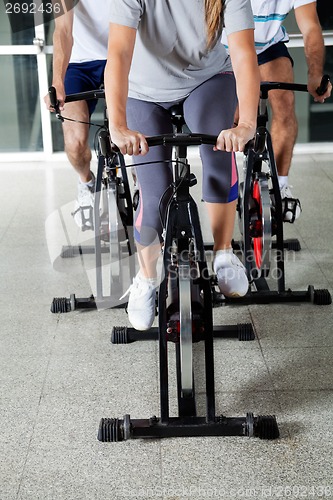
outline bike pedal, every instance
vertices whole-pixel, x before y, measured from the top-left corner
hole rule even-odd
[[[293,198],[285,198],[282,200],[283,208],[283,221],[285,222],[294,223],[296,219],[296,212],[298,207],[301,211],[301,205],[299,199]],[[287,214],[291,214],[291,218],[287,217]]]

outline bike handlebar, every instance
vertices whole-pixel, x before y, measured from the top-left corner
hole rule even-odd
[[[105,93],[104,89],[98,89],[96,90],[88,91],[77,93],[69,94],[65,99],[65,103],[74,102],[84,100],[89,100],[96,99],[105,98]],[[56,113],[56,117],[63,121],[59,108],[59,101],[58,101],[55,87],[51,86],[48,91],[51,105],[54,109]]]
[[[286,90],[307,92],[308,90],[307,85],[294,83],[276,82],[265,81],[260,83],[261,98],[267,98],[269,90]],[[316,90],[316,92],[319,96],[324,95],[328,87],[330,80],[330,76],[325,73],[322,78],[321,82],[319,86]]]
[[[330,81],[330,76],[326,74],[324,75],[323,75],[320,86],[316,89],[316,93],[320,96],[324,94],[327,91],[328,85]]]
[[[89,100],[96,99],[105,98],[105,93],[104,89],[96,89],[98,90],[87,91],[79,93],[69,94],[65,99],[65,103],[78,101],[83,100]]]
[[[217,140],[216,136],[204,134],[167,134],[163,135],[153,136],[146,138],[148,146],[166,145],[181,146],[186,146],[208,144],[215,145]],[[272,82],[266,81],[260,83],[260,95],[262,99],[267,99],[269,90],[287,90],[307,92],[307,85],[303,84],[279,82]],[[105,92],[103,88],[95,90],[71,94],[65,97],[65,103],[85,100],[105,98]],[[264,150],[265,144],[265,127],[259,127],[253,140],[249,141],[246,145],[245,149],[253,149],[256,153],[260,153]],[[50,104],[55,109],[57,119],[64,120],[60,112],[55,87],[51,86],[49,89]],[[326,93],[330,80],[330,76],[326,74],[322,77],[320,85],[315,92],[320,96]],[[114,143],[111,146],[113,153],[119,153],[119,149]]]
[[[59,108],[59,102],[57,98],[56,91],[55,87],[51,86],[50,88],[49,86],[48,92],[51,106],[52,106],[56,113],[56,117],[60,119],[62,119],[61,114]]]
[[[215,145],[217,140],[217,136],[204,134],[196,134],[176,133],[174,134],[164,134],[154,136],[146,137],[146,139],[148,146],[170,145],[175,146],[196,146],[206,144]]]
[[[88,91],[77,93],[67,95],[65,99],[65,103],[78,101],[83,100],[90,100],[94,99],[105,98],[105,93],[104,89],[98,89],[96,90]],[[58,106],[59,102],[57,99],[57,96],[55,87],[51,86],[48,91],[51,105],[55,108]]]
[[[216,135],[193,133],[188,134],[186,133],[173,133],[168,134],[163,134],[154,136],[146,137],[148,147],[164,145],[163,146],[169,145],[174,146],[198,146],[206,144],[209,145],[216,145],[217,139]],[[264,127],[259,127],[257,131],[254,139],[249,141],[246,145],[246,149],[254,149],[255,152],[262,152],[265,146],[265,131]],[[121,150],[113,143],[111,143],[111,151],[116,154]]]
[[[215,145],[217,140],[217,136],[204,134],[172,133],[164,134],[153,136],[145,137],[148,147],[165,145],[176,146],[196,146],[206,144]],[[114,154],[121,152],[117,145],[111,142],[111,149]]]
[[[267,94],[269,90],[279,89],[284,90],[300,91],[307,92],[307,85],[303,84],[265,81],[260,83],[260,87],[261,93]],[[96,90],[88,91],[77,93],[67,95],[65,99],[66,103],[75,101],[96,99],[105,98],[105,93],[104,89],[98,89]],[[330,76],[326,73],[322,78],[320,85],[316,90],[317,94],[322,95],[326,92],[328,85],[330,81]],[[49,89],[50,103],[54,109],[59,111],[59,103],[57,99],[56,90],[52,85]]]

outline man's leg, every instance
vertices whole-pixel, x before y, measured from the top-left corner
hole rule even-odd
[[[65,121],[63,127],[65,150],[71,164],[79,176],[77,201],[73,215],[76,223],[84,230],[93,228],[93,213],[95,182],[95,178],[90,169],[91,156],[91,152],[89,144],[89,124]],[[93,61],[85,63],[71,64],[68,66],[65,78],[65,90],[67,95],[74,93],[86,91],[95,89],[99,87],[103,80],[105,61]],[[95,101],[79,101],[65,104],[65,114],[63,115],[75,120],[88,123],[91,115],[96,105]]]
[[[271,134],[275,159],[278,172],[281,197],[283,201],[284,221],[293,222],[300,216],[301,208],[299,200],[293,197],[293,195],[288,184],[288,177],[292,159],[294,146],[297,138],[298,126],[295,111],[294,93],[292,91],[276,90],[269,91],[269,100],[272,116],[270,132]],[[294,79],[292,64],[289,57],[279,57],[259,66],[262,81],[277,81],[293,83]]]
[[[82,230],[93,229],[93,211],[95,184],[95,178],[90,169],[91,153],[88,140],[89,132],[89,126],[84,124],[64,120],[63,124],[63,128],[65,151],[71,164],[79,176],[77,196],[73,214],[75,222]],[[72,119],[89,122],[89,111],[86,101],[79,101],[65,104],[65,108],[64,115]]]
[[[89,126],[84,124],[67,121],[63,122],[64,143],[66,153],[71,164],[79,175],[81,182],[88,183],[92,178],[90,170],[91,152],[88,142],[89,130]],[[89,120],[89,111],[86,101],[80,101],[76,102],[65,104],[65,111],[64,115],[76,120],[88,122]]]
[[[272,90],[269,93],[269,101],[272,113],[271,132],[273,146],[276,163],[279,176],[288,176],[294,147],[298,129],[294,106],[294,95],[292,91]],[[280,57],[259,66],[260,71],[261,81],[279,81],[292,83],[294,80],[292,64],[289,58],[285,57]]]

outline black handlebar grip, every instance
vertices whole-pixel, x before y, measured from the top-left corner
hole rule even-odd
[[[259,126],[257,130],[255,135],[253,148],[256,154],[257,153],[261,153],[265,150],[266,140],[266,128],[262,126]]]
[[[107,130],[105,129],[104,129],[99,132],[98,137],[101,154],[106,158],[108,157],[112,157],[119,152],[119,148],[118,151],[114,151],[114,146],[110,141],[110,136]]]
[[[111,151],[113,154],[117,154],[120,153],[120,150],[116,144],[115,144],[111,141],[110,143]]]
[[[49,95],[50,101],[51,106],[56,110],[57,110],[59,104],[57,98],[56,91],[55,87],[51,86],[50,86],[48,91]]]
[[[64,119],[61,115],[59,108],[59,101],[57,100],[57,96],[55,87],[51,86],[48,91],[50,100],[51,107],[52,106],[56,113],[56,117],[63,122],[65,120]]]
[[[328,85],[330,81],[330,76],[326,74],[324,75],[323,76],[320,85],[316,90],[316,93],[320,96],[322,96],[327,91]]]

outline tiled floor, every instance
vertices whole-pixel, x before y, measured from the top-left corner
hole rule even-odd
[[[100,417],[121,417],[127,412],[134,418],[146,418],[159,412],[158,355],[156,342],[145,342],[116,346],[110,343],[111,326],[128,324],[124,310],[76,311],[66,314],[51,314],[50,305],[54,296],[88,297],[91,292],[87,271],[93,268],[93,260],[72,259],[57,259],[61,246],[68,239],[89,237],[78,234],[70,215],[76,188],[76,177],[68,165],[63,163],[33,164],[1,164],[0,229],[0,344],[0,500],[114,500],[121,498],[205,499],[278,498],[328,498],[333,495],[332,463],[333,449],[332,421],[333,417],[333,306],[317,306],[310,303],[229,306],[213,310],[216,322],[231,324],[252,321],[256,334],[256,341],[242,343],[232,339],[215,341],[216,396],[217,412],[230,416],[244,416],[249,410],[256,414],[276,414],[282,436],[275,441],[234,437],[175,438],[162,440],[134,440],[118,443],[101,444],[96,437]],[[333,291],[333,162],[330,155],[294,157],[291,181],[303,204],[303,213],[296,225],[285,227],[286,237],[298,237],[302,246],[301,252],[286,254],[286,285],[294,290],[306,290],[309,284]],[[67,235],[58,230],[60,214],[65,222]],[[202,351],[199,345],[194,351],[199,355]],[[196,364],[202,370],[200,359]]]

